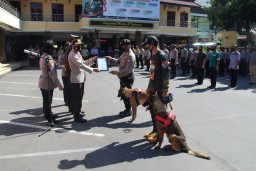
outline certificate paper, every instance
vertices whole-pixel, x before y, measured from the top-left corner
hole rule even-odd
[[[102,71],[108,71],[108,66],[107,59],[105,58],[99,58],[98,56],[97,61],[97,65],[101,72]]]

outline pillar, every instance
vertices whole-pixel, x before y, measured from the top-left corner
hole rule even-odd
[[[0,62],[4,62],[3,63],[7,62],[6,53],[6,45],[5,40],[6,42],[5,30],[4,30],[0,28],[0,45],[1,43],[0,50]]]
[[[142,41],[141,39],[142,37],[141,31],[136,31],[135,34],[135,45],[139,45],[137,46],[141,45]]]

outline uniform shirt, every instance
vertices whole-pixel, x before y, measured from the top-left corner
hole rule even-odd
[[[151,54],[149,50],[145,50],[145,53],[146,59],[150,59],[151,58]]]
[[[229,69],[238,69],[238,65],[241,57],[239,52],[237,51],[233,51],[230,56],[230,60]]]
[[[66,71],[66,69],[64,65],[64,61],[65,53],[64,51],[59,55],[58,60],[58,67],[62,69],[62,74],[61,72],[62,77],[67,77],[68,75]]]
[[[134,54],[132,50],[129,50],[128,54],[127,52],[123,52],[119,59],[115,59],[115,61],[120,63],[119,66],[119,70],[117,75],[120,79],[121,78],[128,75],[128,74],[133,73],[134,69],[135,54]]]
[[[188,50],[185,48],[184,47],[181,51],[181,57],[185,57],[187,60],[188,54]]]
[[[92,73],[93,69],[88,65],[91,65],[93,62],[92,58],[88,60],[84,61],[80,53],[79,52],[75,53],[75,52],[72,48],[72,50],[69,54],[68,58],[70,69],[71,69],[70,80],[71,83],[84,83],[86,80],[86,76],[85,71]]]
[[[197,51],[193,51],[191,55],[190,61],[191,60],[196,60],[197,54],[198,52]]]
[[[249,66],[252,67],[252,66],[256,66],[256,50],[253,50],[250,54],[249,62]]]
[[[60,83],[60,82],[57,76],[57,65],[54,61],[52,57],[53,56],[47,55],[49,54],[44,53],[41,57],[39,61],[39,65],[41,72],[39,79],[38,87],[41,89],[48,90],[52,90],[56,88]],[[49,59],[47,63],[46,61],[47,57]],[[48,80],[49,82],[49,87],[48,84]],[[48,71],[49,68],[49,73]],[[47,66],[48,64],[48,68]]]
[[[220,59],[220,53],[217,51],[214,52],[213,50],[211,53],[210,51],[209,62],[209,67],[216,67],[217,65],[217,61],[221,60]]]
[[[82,56],[84,57],[88,57],[89,56],[89,52],[88,49],[83,49],[81,53]]]
[[[168,59],[165,53],[161,50],[159,50],[156,54],[151,56],[150,76],[150,80],[148,86],[149,87],[151,92],[156,92],[154,91],[161,92],[164,90],[168,90],[169,86],[169,74],[168,63]]]
[[[221,51],[220,54],[220,59],[224,61],[224,63],[227,57],[227,52],[225,51]]]
[[[171,51],[169,54],[169,59],[172,60],[170,59],[175,59],[175,64],[179,63],[178,62],[178,50],[176,48],[172,50]]]
[[[163,50],[167,57],[169,54],[169,50],[167,48],[163,49]]]
[[[142,49],[140,51],[140,57],[144,58],[145,56],[145,51],[146,50]]]

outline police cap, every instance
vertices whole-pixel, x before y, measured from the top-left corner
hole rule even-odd
[[[128,39],[122,39],[120,43],[120,45],[131,45],[131,41]]]

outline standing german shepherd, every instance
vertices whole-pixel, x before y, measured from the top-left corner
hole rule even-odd
[[[136,119],[137,115],[137,106],[142,105],[145,107],[149,104],[148,101],[148,97],[149,97],[147,93],[146,94],[146,90],[130,89],[126,87],[122,87],[124,88],[120,88],[119,92],[123,98],[129,98],[132,109],[132,119],[129,121],[132,122]]]
[[[156,123],[158,138],[158,144],[155,148],[160,150],[163,140],[164,133],[166,133],[166,135],[171,145],[167,146],[166,149],[171,150],[178,152],[182,151],[194,156],[206,159],[211,159],[208,155],[198,152],[193,151],[188,147],[185,136],[177,121],[175,116],[172,111],[168,112],[166,107],[165,106],[159,98],[157,94],[149,98],[149,102],[154,111],[156,118]]]

